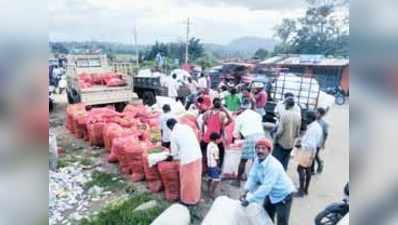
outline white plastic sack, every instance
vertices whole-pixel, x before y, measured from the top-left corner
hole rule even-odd
[[[260,204],[252,203],[247,207],[243,207],[240,205],[240,201],[231,199],[225,196],[220,196],[215,200],[208,213],[200,225],[271,225],[273,224],[268,215]]]
[[[54,171],[57,169],[58,155],[58,150],[56,136],[53,132],[50,132],[49,135],[49,168]]]
[[[333,104],[334,106],[335,98],[335,97],[326,93],[322,91],[320,91],[320,93],[318,103],[318,107],[321,107],[325,109],[330,109]]]
[[[278,77],[277,81],[273,85],[276,95],[276,99],[283,99],[283,93],[290,92],[294,94],[296,98],[296,100],[300,106],[305,107],[307,102],[311,105],[316,105],[316,100],[318,93],[319,88],[320,90],[319,84],[316,79],[310,78],[305,78],[299,77],[292,73],[288,73]],[[297,97],[300,96],[300,98]]]
[[[168,208],[153,221],[150,225],[190,225],[190,214],[188,208],[180,204],[173,204]]]
[[[170,77],[173,75],[171,74],[176,74],[177,76],[177,80],[181,81],[185,81],[188,77],[191,77],[191,74],[186,71],[182,69],[175,69],[171,71],[170,73]]]
[[[171,108],[171,113],[175,115],[180,115],[186,112],[185,108],[179,100],[178,102],[171,98],[163,96],[156,96],[157,104],[156,102],[157,107],[162,108],[164,104],[169,104]]]
[[[223,164],[222,173],[223,177],[231,177],[229,178],[235,177],[237,176],[239,164],[240,162],[242,152],[239,150],[228,150],[228,148],[225,152],[224,156],[224,160]]]
[[[149,167],[151,167],[155,165],[159,162],[166,160],[169,155],[170,155],[169,152],[162,152],[158,153],[152,153],[148,155],[148,163]]]

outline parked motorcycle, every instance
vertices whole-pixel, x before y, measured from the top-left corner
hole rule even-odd
[[[335,103],[338,105],[342,105],[344,104],[346,100],[346,96],[344,92],[341,87],[335,87],[331,88],[327,88],[326,93],[330,94],[331,95],[335,96]]]
[[[333,203],[328,206],[315,217],[315,225],[336,225],[349,211],[349,184],[347,183],[344,189],[345,196],[342,201],[343,202],[337,203]]]

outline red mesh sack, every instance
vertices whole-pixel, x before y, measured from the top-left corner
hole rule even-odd
[[[78,104],[76,104],[68,105],[66,109],[67,118],[66,119],[66,128],[72,132],[73,128],[73,115],[77,112],[82,111],[86,111],[85,106],[84,104],[80,103]]]
[[[112,78],[106,81],[106,86],[111,87],[125,86],[128,83],[125,80],[117,78]]]
[[[121,115],[121,114],[115,111],[114,107],[103,107],[101,108],[94,108],[89,111],[88,112],[87,121],[88,123],[103,122],[112,122],[112,120],[116,117],[122,116]]]
[[[97,122],[98,123],[87,124],[89,140],[90,145],[100,146],[100,147],[104,146],[103,131],[103,130],[105,123],[101,122]]]
[[[141,117],[145,116],[149,114],[148,109],[143,105],[134,105],[128,104],[124,109],[123,114],[126,115],[136,118],[137,117]]]
[[[166,162],[162,162],[158,163],[158,168],[160,175],[162,181],[164,186],[165,192],[165,197],[167,201],[176,201],[179,199],[180,191],[179,167],[179,162],[177,161],[164,161]]]
[[[122,172],[129,171],[129,169],[132,173],[132,180],[136,182],[136,181],[140,181],[144,180],[145,177],[143,163],[143,153],[149,149],[153,148],[153,145],[150,143],[134,140],[135,141],[130,141],[126,142],[125,147],[124,146],[122,153],[118,155],[119,159],[119,164],[121,168]]]
[[[87,127],[87,125],[86,120],[87,116],[86,112],[82,112],[80,113],[76,113],[74,116],[74,133],[77,138],[83,138],[88,140]]]
[[[80,80],[86,83],[91,84],[92,84],[93,80],[91,75],[87,73],[83,73],[79,74],[79,80]]]
[[[106,151],[110,152],[112,148],[112,139],[115,137],[119,136],[123,129],[121,126],[115,123],[109,123],[105,125],[103,135],[104,143]]]
[[[104,75],[101,73],[91,73],[90,76],[91,74],[92,81],[93,83],[98,85],[102,85],[106,84],[104,82]]]
[[[147,182],[147,186],[150,191],[154,193],[159,192],[161,191],[163,186],[161,180],[159,172],[157,166],[155,165],[151,167],[149,167],[148,160],[148,153],[144,152],[143,157],[143,163],[144,169],[145,179]]]
[[[120,160],[118,159],[121,158],[125,147],[137,142],[138,138],[134,135],[127,135],[125,136],[117,137],[113,139],[112,144],[112,149],[108,157],[108,161],[112,162],[116,162]]]

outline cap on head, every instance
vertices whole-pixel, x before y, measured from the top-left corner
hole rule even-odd
[[[267,147],[271,152],[273,146],[272,142],[268,139],[264,137],[264,138],[259,139],[256,143],[255,147],[257,148],[259,146],[263,146]]]

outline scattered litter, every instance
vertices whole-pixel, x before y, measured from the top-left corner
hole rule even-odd
[[[48,213],[50,225],[59,224],[69,224],[70,220],[78,221],[82,219],[89,205],[90,201],[99,201],[102,197],[110,195],[112,192],[104,192],[103,188],[96,186],[94,186],[87,191],[84,189],[84,185],[92,179],[91,176],[92,172],[84,170],[79,163],[72,163],[71,165],[61,168],[56,172],[49,170],[49,209]],[[68,216],[67,212],[72,209],[76,212]]]

